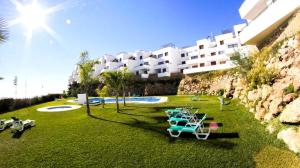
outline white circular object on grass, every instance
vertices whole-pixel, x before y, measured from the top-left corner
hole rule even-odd
[[[60,112],[73,110],[81,108],[81,106],[77,105],[60,105],[56,106],[50,106],[37,109],[37,111],[42,112]]]

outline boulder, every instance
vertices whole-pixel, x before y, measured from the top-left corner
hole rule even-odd
[[[292,93],[285,95],[283,98],[283,102],[287,104],[291,102],[295,99],[296,95],[293,93]]]
[[[286,106],[281,115],[280,116],[280,120],[282,123],[299,124],[300,124],[300,98],[298,98]]]
[[[282,103],[282,98],[277,98],[272,101],[271,102],[269,108],[269,113],[273,115],[276,115],[281,112],[281,108],[280,107]]]
[[[262,85],[261,89],[262,87],[261,92],[261,96],[263,100],[267,99],[269,96],[271,92],[272,94],[273,88],[271,86],[267,85]]]
[[[297,129],[293,128],[289,128],[285,130],[281,131],[277,134],[277,138],[282,140],[288,145],[289,149],[296,153],[300,153],[300,127]]]

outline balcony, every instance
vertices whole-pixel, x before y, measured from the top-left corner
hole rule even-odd
[[[266,7],[267,9],[267,0],[245,0],[243,4],[242,5],[239,10],[242,19],[252,20],[260,14]]]
[[[158,73],[158,77],[160,78],[161,77],[170,77],[172,75],[168,72],[164,72],[162,73]]]
[[[298,0],[289,0],[288,4],[286,0],[277,0],[277,1],[271,4],[263,11],[253,20],[250,22],[248,26],[244,28],[242,32],[240,34],[240,39],[243,44],[256,45],[258,44],[275,30],[289,18],[300,6],[300,1]],[[242,9],[247,7],[242,6],[240,12],[242,12],[241,16],[243,13]],[[254,1],[252,0],[246,0],[245,3],[249,1]]]
[[[141,78],[148,78],[149,76],[149,74],[141,74]]]
[[[232,62],[228,61],[224,64],[219,64],[215,65],[211,66],[213,65],[202,67],[187,69],[185,69],[183,73],[186,74],[191,74],[195,73],[204,72],[210,71],[217,70],[229,69],[235,67],[235,66]]]

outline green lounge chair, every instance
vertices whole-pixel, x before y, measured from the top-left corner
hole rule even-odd
[[[169,132],[169,133],[171,137],[178,138],[183,132],[187,133],[191,133],[195,135],[198,140],[206,140],[208,137],[210,133],[210,129],[208,128],[204,128],[202,123],[198,122],[196,123],[189,123],[184,126],[172,126],[166,130]]]
[[[202,124],[205,119],[206,119],[207,115],[208,114],[205,114],[199,118],[195,115],[197,114],[193,114],[191,115],[178,115],[174,117],[172,117],[168,120],[167,120],[171,126],[176,126],[179,122],[190,123],[195,123],[200,122]],[[198,112],[197,110],[196,113]]]

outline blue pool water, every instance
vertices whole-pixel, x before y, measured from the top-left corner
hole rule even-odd
[[[125,98],[125,100],[129,102],[144,103],[155,103],[160,101],[162,99],[159,97],[131,97],[129,98]],[[89,98],[89,103],[94,104],[101,103],[102,98]],[[116,99],[114,98],[104,98],[106,104],[107,103],[115,103],[116,101]],[[119,102],[122,102],[123,100],[123,98],[118,98]]]
[[[70,106],[54,106],[56,107],[51,107],[47,108],[48,110],[57,109],[68,109],[73,107]]]

